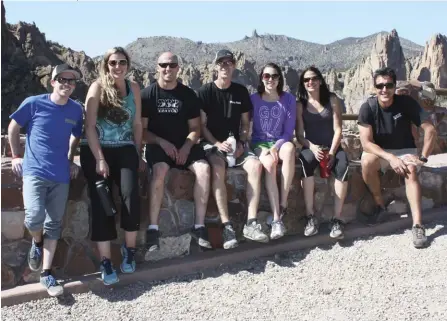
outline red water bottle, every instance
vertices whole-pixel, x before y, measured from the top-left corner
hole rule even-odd
[[[319,162],[320,168],[320,177],[323,178],[329,178],[331,173],[331,169],[328,168],[329,156],[329,148],[324,146],[320,146],[319,148],[323,153],[324,154],[323,159]]]

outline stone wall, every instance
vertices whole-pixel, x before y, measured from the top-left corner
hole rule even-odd
[[[138,236],[138,250],[137,261],[154,261],[188,254],[196,248],[191,245],[191,238],[188,233],[194,222],[194,209],[192,189],[194,178],[193,173],[172,169],[166,178],[164,197],[160,216],[161,250],[148,256],[144,251],[145,229],[148,223],[148,195],[147,172],[140,175],[141,217],[141,230]],[[27,283],[38,282],[39,273],[28,270],[26,257],[31,238],[23,226],[24,213],[21,189],[22,181],[13,175],[9,158],[2,158],[2,206],[1,217],[2,257],[2,289]],[[89,200],[85,180],[82,175],[71,182],[69,199],[64,220],[62,235],[54,261],[54,269],[59,277],[77,276],[95,272],[100,261],[95,245],[89,240],[90,222]],[[424,167],[419,174],[422,186],[423,209],[447,205],[447,154],[434,156],[435,163]],[[230,169],[227,174],[228,200],[231,217],[239,236],[242,241],[242,228],[246,218],[246,173],[239,169]],[[352,161],[350,169],[349,189],[343,213],[345,219],[348,223],[355,219],[357,211],[370,211],[372,207],[372,200],[362,180],[359,162]],[[303,192],[300,184],[301,168],[298,164],[289,197],[289,215],[283,218],[289,234],[302,234],[304,226],[304,211]],[[389,170],[382,178],[385,197],[392,211],[398,213],[408,213],[408,208],[403,181]],[[318,214],[324,222],[332,217],[333,196],[332,180],[320,179],[317,171],[315,197]],[[210,196],[206,220],[211,242],[215,248],[220,248],[222,244],[218,212],[214,199]],[[266,229],[265,221],[270,212],[270,207],[266,193],[263,188],[258,216]],[[112,250],[114,264],[120,264],[119,246],[123,241],[123,234],[119,227],[119,214],[116,227],[120,232],[117,240],[113,242]],[[116,187],[114,191],[117,208],[121,206]]]

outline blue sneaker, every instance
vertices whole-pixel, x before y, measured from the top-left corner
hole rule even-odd
[[[122,264],[121,262],[120,268],[123,273],[131,273],[135,272],[136,265],[135,256],[136,249],[134,248],[128,248],[124,243],[121,247],[121,252],[123,259]]]
[[[46,288],[49,295],[53,297],[59,296],[63,294],[64,290],[62,286],[56,280],[51,274],[47,276],[41,276],[40,279],[40,283]]]
[[[28,254],[28,262],[29,268],[33,271],[39,271],[42,267],[42,263],[43,251],[42,247],[38,247],[33,238],[32,243],[30,250]]]
[[[102,278],[104,284],[107,285],[111,285],[117,283],[119,280],[115,270],[114,270],[111,262],[110,259],[104,258],[101,262],[100,268],[101,274],[101,280]]]

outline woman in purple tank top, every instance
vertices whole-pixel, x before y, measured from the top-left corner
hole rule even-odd
[[[253,106],[253,128],[251,146],[253,150],[259,158],[266,172],[265,180],[267,192],[273,214],[272,228],[270,238],[277,239],[285,235],[286,230],[282,221],[282,217],[287,213],[287,200],[291,185],[295,172],[295,147],[292,141],[296,120],[296,98],[291,94],[283,91],[284,83],[284,79],[280,67],[272,63],[268,63],[262,70],[259,77],[259,84],[257,93],[251,95],[251,99]],[[277,167],[279,162],[282,162],[281,171],[281,190],[279,193],[277,182]]]
[[[334,212],[330,236],[334,238],[343,238],[344,223],[341,218],[341,214],[348,187],[348,174],[349,162],[346,154],[340,146],[342,135],[342,111],[340,100],[335,94],[331,93],[320,71],[314,67],[309,67],[301,73],[298,91],[297,128],[297,139],[303,147],[299,159],[302,164],[304,198],[306,207],[307,224],[304,233],[307,237],[318,233],[318,222],[314,212],[314,172],[324,158],[323,147],[328,150],[328,162],[327,167],[334,174],[335,180],[334,187],[335,191]]]

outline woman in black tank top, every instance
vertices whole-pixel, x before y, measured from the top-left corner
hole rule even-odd
[[[318,220],[315,215],[314,204],[314,172],[324,158],[323,147],[328,149],[328,167],[334,175],[335,179],[334,187],[335,191],[334,210],[330,236],[334,238],[343,238],[343,230],[344,224],[341,218],[342,210],[348,187],[347,176],[349,162],[346,154],[340,146],[342,135],[341,103],[338,97],[330,91],[320,71],[314,67],[309,67],[301,73],[298,91],[297,116],[297,139],[303,147],[299,159],[302,165],[304,198],[306,207],[307,224],[304,233],[307,237],[318,233]]]

